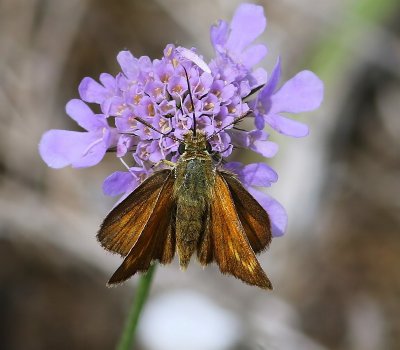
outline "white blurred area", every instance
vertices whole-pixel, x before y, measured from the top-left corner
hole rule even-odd
[[[176,263],[158,268],[152,292],[139,329],[138,350],[218,350],[320,350],[324,349],[365,350],[391,350],[400,347],[400,316],[399,311],[400,280],[397,274],[400,224],[399,152],[400,48],[400,30],[397,21],[388,16],[378,22],[366,22],[349,15],[363,0],[316,1],[312,0],[257,1],[264,7],[268,19],[267,30],[259,40],[266,43],[270,50],[264,68],[271,70],[279,54],[282,58],[283,79],[288,79],[300,70],[317,68],[325,81],[325,101],[318,111],[301,115],[300,119],[311,126],[311,135],[304,139],[288,139],[275,134],[271,137],[280,144],[280,152],[269,162],[279,173],[279,182],[268,191],[288,210],[289,222],[286,236],[273,240],[270,249],[258,257],[274,286],[274,291],[269,293],[246,285],[234,278],[221,275],[215,265],[202,270],[194,259],[187,272],[182,272]],[[95,237],[99,225],[115,200],[102,195],[101,184],[106,175],[123,168],[112,155],[95,168],[53,170],[46,167],[38,155],[37,146],[43,132],[51,128],[70,129],[77,127],[65,114],[64,107],[69,99],[78,97],[78,82],[87,75],[96,79],[101,72],[117,73],[118,69],[115,57],[119,50],[130,49],[134,55],[160,56],[165,45],[170,42],[188,47],[197,47],[206,58],[212,57],[208,28],[219,19],[230,20],[239,1],[127,0],[117,2],[78,0],[0,0],[0,239],[18,247],[21,242],[38,247],[45,246],[43,260],[62,252],[77,265],[94,267],[104,283],[122,260],[101,249]],[[113,289],[108,290],[104,305],[113,300],[126,311],[137,281],[136,276],[121,288],[127,292],[122,296]],[[10,269],[7,261],[0,261],[1,295],[16,294],[5,276]],[[121,329],[122,319],[117,322],[110,317],[109,327],[97,332],[116,337]],[[338,46],[321,62],[315,53],[328,42]],[[51,288],[47,286],[42,292],[53,302],[43,312],[51,312],[63,300],[52,299]],[[7,324],[16,335],[20,336],[17,317]],[[68,348],[68,341],[60,330],[60,349]],[[19,290],[22,298],[29,298],[31,290]],[[56,265],[69,266],[62,254]],[[94,319],[98,305],[86,313]],[[244,162],[252,161],[247,155],[237,155]],[[36,349],[28,340],[23,349]],[[400,13],[399,7],[393,6],[392,16]],[[69,315],[72,323],[79,323],[76,317]],[[75,283],[88,283],[86,278]],[[339,49],[342,57],[335,56]]]
[[[239,320],[233,313],[223,309],[216,303],[212,300],[201,294],[190,290],[179,290],[177,291],[169,291],[153,298],[150,300],[142,317],[139,330],[142,341],[148,348],[156,350],[171,350],[188,348],[194,350],[224,350],[231,349],[240,338],[242,334]]]
[[[211,298],[192,290],[186,289],[171,290],[154,297],[148,304],[143,315],[139,329],[140,339],[147,349],[158,350],[175,350],[179,349],[206,350],[251,349],[320,350],[326,349],[301,334],[296,328],[294,320],[295,314],[291,306],[276,298],[269,298],[251,310],[253,315],[252,319],[248,319],[223,308]]]

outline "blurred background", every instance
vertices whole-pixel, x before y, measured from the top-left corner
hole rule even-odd
[[[221,274],[215,265],[203,270],[194,262],[184,274],[175,263],[158,269],[141,324],[135,349],[144,350],[250,350],[254,349],[299,350],[390,350],[400,349],[400,4],[397,0],[346,0],[328,1],[306,0],[268,0],[256,2],[263,6],[268,20],[267,30],[260,40],[270,47],[264,67],[270,71],[278,55],[282,57],[284,78],[288,79],[302,69],[311,69],[324,80],[326,92],[323,107],[299,118],[311,126],[311,135],[303,140],[272,136],[281,146],[278,155],[268,162],[280,173],[280,179],[269,192],[286,207],[290,219],[286,236],[274,239],[270,249],[258,258],[274,284],[274,292],[268,293]],[[113,349],[135,293],[136,277],[121,287],[109,289],[104,284],[120,262],[119,258],[104,251],[94,238],[99,225],[116,200],[103,196],[101,188],[103,179],[113,171],[123,169],[113,155],[94,168],[51,170],[41,160],[36,149],[42,133],[48,129],[78,129],[63,111],[67,100],[78,97],[77,87],[83,76],[97,78],[101,72],[117,73],[119,69],[115,57],[120,50],[129,49],[135,56],[146,55],[158,59],[167,43],[197,48],[208,59],[213,56],[208,27],[218,19],[230,20],[239,1],[127,0],[114,1],[96,0],[0,0],[0,349]],[[247,154],[238,154],[244,162],[252,161]]]

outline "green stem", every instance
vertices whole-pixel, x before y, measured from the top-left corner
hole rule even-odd
[[[122,333],[118,344],[116,350],[128,350],[132,349],[134,338],[141,312],[146,301],[148,296],[156,265],[154,263],[149,269],[146,273],[140,277],[139,284],[137,288],[136,294],[133,300],[132,305],[130,310]]]

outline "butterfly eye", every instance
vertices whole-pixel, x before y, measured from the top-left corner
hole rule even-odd
[[[212,148],[211,144],[207,141],[206,146],[206,150],[208,153],[212,153]]]
[[[185,154],[185,145],[184,143],[180,143],[178,147],[178,152],[181,156],[184,152]]]

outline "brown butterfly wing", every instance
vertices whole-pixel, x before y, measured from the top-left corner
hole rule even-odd
[[[163,188],[164,184],[171,174],[171,170],[166,169],[155,173],[147,179],[139,186],[126,198],[111,211],[104,220],[97,235],[98,240],[105,249],[120,254],[122,257],[127,255],[143,230],[148,220],[152,213]]]
[[[166,213],[166,219],[170,219],[169,223],[164,232],[160,233],[158,239],[161,240],[157,242],[155,250],[153,252],[153,259],[157,259],[161,264],[166,264],[170,263],[173,259],[175,254],[176,246],[175,222],[176,220],[176,205],[173,203],[172,208],[169,204],[166,210],[170,210],[170,213]],[[167,195],[172,199],[172,192]],[[170,191],[170,188],[166,189]],[[161,224],[159,227],[162,228]],[[162,241],[164,239],[164,244]]]
[[[232,275],[248,284],[258,286],[264,289],[272,289],[271,283],[259,263],[252,249],[242,225],[230,192],[229,186],[219,172],[217,172],[215,180],[214,194],[210,206],[210,231],[214,257],[222,273],[227,273]]]
[[[209,215],[210,207],[205,215],[205,227],[204,232],[201,237],[198,244],[197,249],[197,256],[199,261],[202,266],[208,265],[210,263],[214,260],[213,245],[211,228],[210,219],[209,221],[210,213]]]
[[[174,178],[172,172],[164,182],[154,205],[152,203],[152,211],[148,219],[130,251],[122,263],[109,280],[108,284],[112,284],[121,283],[139,271],[147,271],[151,264],[152,260],[158,260],[162,263],[168,263],[172,260],[175,253],[175,230],[174,221],[175,201],[173,195]]]
[[[272,239],[271,226],[269,215],[244,187],[242,185],[238,179],[232,174],[228,172],[220,172],[220,173],[228,185],[238,214],[244,230],[251,246],[254,252],[258,253],[266,249],[269,245]]]

